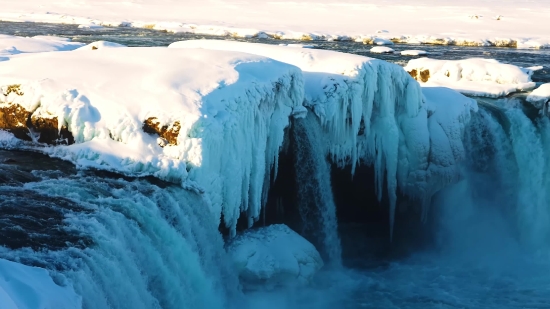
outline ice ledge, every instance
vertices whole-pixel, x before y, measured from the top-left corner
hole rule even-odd
[[[103,44],[95,49],[90,48],[71,52],[21,55],[0,63],[0,89],[0,127],[9,130],[17,137],[35,142],[53,142],[43,139],[45,132],[29,121],[34,117],[41,121],[50,120],[48,130],[54,135],[68,131],[71,135],[71,145],[48,147],[40,146],[41,150],[51,155],[67,159],[81,166],[113,169],[125,173],[156,176],[162,179],[179,182],[185,187],[193,188],[198,192],[206,192],[212,205],[212,215],[218,220],[222,212],[226,225],[234,228],[242,211],[246,211],[252,220],[260,215],[263,188],[272,166],[276,165],[279,151],[290,116],[300,117],[306,111],[302,106],[304,94],[302,74],[299,68],[263,57],[240,53],[198,50],[179,50],[163,48],[106,48],[111,44]],[[159,145],[158,135],[143,128],[146,123],[168,143]]]

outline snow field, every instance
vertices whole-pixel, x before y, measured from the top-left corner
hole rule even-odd
[[[550,37],[544,25],[532,24],[533,20],[545,20],[550,14],[549,0],[527,1],[468,0],[459,2],[446,0],[407,1],[403,0],[388,1],[376,0],[367,3],[359,0],[348,0],[344,2],[331,0],[306,1],[302,0],[292,2],[277,0],[267,2],[257,1],[244,4],[236,0],[210,1],[189,0],[185,1],[160,0],[154,1],[134,1],[116,2],[105,0],[83,0],[75,3],[35,0],[8,2],[3,5],[0,20],[75,24],[92,29],[104,26],[127,26],[198,34],[281,39],[316,40],[353,40],[375,45],[386,42],[466,45],[471,46],[504,46],[522,48],[550,48]]]

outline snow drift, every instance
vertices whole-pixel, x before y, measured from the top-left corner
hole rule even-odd
[[[501,63],[493,59],[487,59],[475,58],[460,60],[440,60],[425,58],[416,59],[410,60],[405,68],[414,78],[426,85],[448,87],[468,95],[491,97],[501,97],[517,91],[531,90],[535,87],[535,83],[531,81],[531,70],[521,68],[514,65]]]

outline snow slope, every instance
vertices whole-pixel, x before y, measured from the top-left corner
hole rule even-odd
[[[56,284],[45,269],[28,266],[2,259],[0,259],[0,308],[5,309],[74,309],[83,307],[81,297],[76,294],[72,287],[63,287]]]
[[[182,182],[183,186],[201,192],[206,192],[213,205],[213,213],[218,220],[222,210],[227,225],[234,228],[241,211],[248,211],[250,218],[258,218],[266,173],[276,162],[285,129],[293,112],[303,113],[303,84],[301,72],[298,68],[263,57],[240,53],[198,50],[179,50],[163,48],[98,48],[73,51],[12,56],[10,61],[0,62],[0,88],[6,96],[0,95],[0,105],[18,104],[42,118],[57,118],[59,129],[63,124],[71,131],[76,143],[69,146],[50,147],[42,150],[52,155],[66,158],[80,165],[114,169],[128,173],[157,176],[163,179]],[[143,121],[153,116],[162,125],[173,125],[178,122],[180,127],[176,145],[161,147],[157,144],[157,137],[143,132]],[[14,84],[19,85],[19,93],[6,91],[7,87]]]
[[[378,197],[382,198],[384,175],[387,175],[387,186],[393,213],[395,209],[398,187],[409,196],[425,200],[427,205],[433,193],[443,186],[457,179],[457,171],[452,169],[463,156],[459,152],[463,149],[460,137],[455,134],[469,119],[469,113],[478,109],[475,101],[451,90],[443,88],[435,88],[429,91],[441,95],[429,97],[426,104],[420,87],[401,67],[382,61],[361,56],[322,50],[304,50],[259,44],[210,40],[173,42],[168,48],[199,48],[247,52],[268,57],[297,66],[303,71],[305,86],[305,105],[317,115],[323,126],[327,154],[331,155],[333,161],[341,166],[352,164],[352,171],[360,163],[373,164],[376,172]],[[434,113],[437,106],[441,107],[437,113],[447,120],[440,123],[445,128],[442,136],[438,128],[432,129],[428,119],[428,113]],[[447,135],[447,147],[438,146]],[[440,140],[430,139],[433,129]],[[435,160],[431,157],[441,157],[446,159]],[[433,167],[441,165],[440,169]]]
[[[427,58],[417,58],[409,61],[404,70],[409,72],[425,85],[448,87],[468,95],[491,97],[501,97],[517,91],[532,90],[537,85],[531,79],[532,70],[521,68],[514,65],[501,63],[496,60],[492,59],[473,58],[461,60],[439,60]]]
[[[351,39],[368,42],[391,39],[398,42],[444,44],[513,46],[518,47],[550,47],[550,34],[544,25],[532,22],[545,20],[550,14],[550,0],[528,1],[467,0],[463,1],[439,0],[419,0],[415,1],[397,0],[389,1],[381,0],[367,1],[355,0],[337,1],[333,0],[263,1],[250,1],[232,0],[210,1],[188,0],[184,1],[166,0],[143,0],[121,1],[99,0],[63,1],[39,0],[13,1],[1,0],[0,20],[19,21],[30,21],[78,24],[89,27],[101,25],[144,27],[177,32],[189,32],[205,34],[303,39]]]

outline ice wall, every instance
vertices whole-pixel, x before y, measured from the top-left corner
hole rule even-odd
[[[291,115],[299,116],[305,110],[302,106],[304,89],[301,71],[296,67],[263,57],[240,53],[198,50],[178,50],[162,48],[99,48],[60,53],[48,53],[25,55],[0,63],[2,74],[0,78],[0,109],[16,105],[31,113],[33,117],[54,122],[59,130],[65,127],[73,134],[75,145],[40,148],[44,152],[73,161],[80,165],[115,170],[130,174],[153,175],[169,181],[180,182],[183,187],[208,195],[213,215],[218,221],[222,212],[226,225],[234,229],[241,212],[247,212],[251,221],[258,217],[262,203],[262,191],[272,167],[276,165],[280,146]],[[145,133],[142,128],[146,119],[152,119],[161,126],[177,127],[175,143],[170,145],[158,144],[157,136]]]
[[[376,188],[379,199],[385,194],[389,195],[392,226],[398,190],[423,202],[425,215],[433,193],[458,179],[457,163],[465,156],[461,138],[464,125],[468,122],[470,112],[477,110],[477,103],[452,90],[444,88],[422,88],[403,68],[386,62],[361,56],[322,50],[304,49],[227,41],[199,40],[172,43],[169,48],[198,48],[246,52],[268,57],[297,66],[303,71],[305,87],[305,105],[316,114],[322,125],[326,149],[320,149],[341,167],[351,164],[353,172],[356,165],[362,163],[374,165],[376,174]],[[384,184],[389,188],[383,193]]]
[[[337,52],[238,42],[201,40],[174,43],[168,48],[103,48],[85,48],[70,52],[21,55],[0,63],[1,107],[17,105],[41,119],[55,120],[58,129],[66,128],[74,136],[74,145],[41,148],[47,153],[68,159],[80,165],[111,169],[131,174],[150,175],[181,183],[183,187],[208,195],[215,219],[222,215],[234,235],[237,220],[244,211],[251,225],[259,216],[272,169],[276,170],[278,154],[290,116],[303,117],[308,107],[321,123],[323,141],[318,151],[328,155],[338,166],[365,164],[373,164],[376,172],[376,190],[380,200],[385,193],[389,196],[391,214],[395,212],[398,190],[422,201],[426,210],[433,193],[458,178],[456,164],[464,156],[460,138],[470,111],[476,109],[476,103],[454,92],[440,88],[422,89],[401,67],[379,60]],[[175,142],[170,144],[144,132],[142,128],[147,118],[162,126],[177,128]]]

